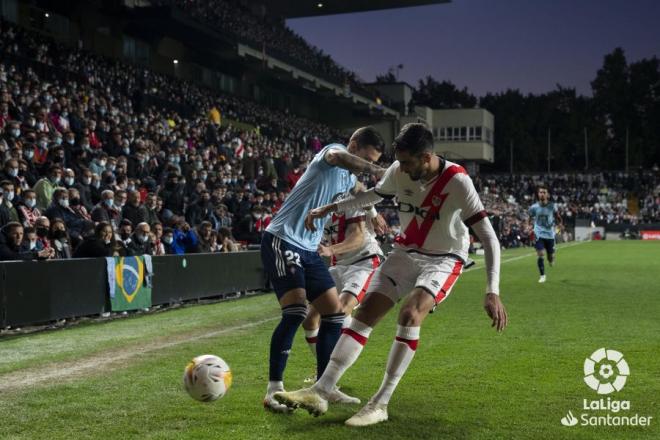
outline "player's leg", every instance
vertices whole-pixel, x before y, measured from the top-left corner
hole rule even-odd
[[[305,334],[305,338],[308,345],[315,359],[316,357],[316,349],[317,339],[320,323],[320,315],[313,305],[309,304],[308,307],[308,312],[306,317],[302,324]]]
[[[327,409],[327,397],[331,391],[335,389],[338,382],[347,369],[356,361],[368,339],[373,328],[394,305],[398,299],[400,291],[394,279],[399,279],[404,286],[410,281],[406,275],[412,274],[413,281],[416,277],[415,268],[411,266],[411,261],[405,252],[392,254],[381,267],[377,269],[371,281],[371,285],[364,301],[360,306],[350,324],[347,328],[342,329],[342,333],[332,353],[330,360],[324,373],[313,387],[292,392],[276,393],[275,398],[293,408],[302,407],[315,415],[323,414]]]
[[[537,264],[540,274],[539,283],[545,282],[545,267],[544,263],[545,251],[544,253],[545,247],[543,239],[538,238],[535,243],[535,247],[537,254]]]
[[[286,270],[286,263],[283,257],[286,251],[287,243],[272,235],[267,233],[262,240],[261,256],[264,269],[270,279],[278,299],[282,313],[281,320],[275,328],[271,338],[269,360],[269,381],[264,406],[268,409],[278,412],[286,412],[287,408],[277,402],[273,398],[273,393],[284,390],[283,375],[296,331],[305,318],[307,311],[305,301],[306,293],[304,287],[304,273],[303,269],[291,271]]]
[[[548,261],[551,267],[554,265],[555,257],[555,240],[553,239],[549,239],[545,240],[545,247],[547,254]]]
[[[388,420],[387,406],[392,395],[411,362],[417,349],[422,322],[434,308],[449,295],[463,268],[463,262],[446,257],[440,260],[436,257],[430,258],[420,257],[418,261],[422,267],[421,273],[417,280],[417,285],[408,296],[399,312],[397,332],[389,354],[385,374],[379,389],[364,408],[345,422],[350,426],[365,426]]]

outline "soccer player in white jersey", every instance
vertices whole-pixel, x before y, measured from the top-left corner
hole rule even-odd
[[[345,327],[353,310],[363,299],[375,270],[380,264],[383,258],[383,253],[377,240],[373,222],[378,224],[378,214],[373,206],[366,210],[354,210],[343,213],[334,213],[328,219],[324,228],[324,244],[319,245],[319,255],[330,258],[331,267],[329,271],[340,294],[339,299],[343,310],[347,317]],[[316,344],[320,320],[320,315],[310,303],[309,311],[302,325],[305,332],[306,340],[314,356],[316,355]]]
[[[368,339],[373,328],[400,299],[406,298],[399,312],[396,336],[390,351],[383,381],[378,391],[360,411],[346,421],[348,426],[365,426],[388,420],[387,406],[396,387],[412,360],[418,345],[421,325],[428,313],[447,297],[460,274],[468,254],[469,238],[468,227],[471,227],[484,246],[486,265],[487,283],[484,307],[497,331],[503,330],[507,323],[507,313],[499,297],[499,274],[500,246],[493,229],[471,180],[463,168],[433,153],[433,136],[423,124],[406,124],[394,141],[396,160],[388,169],[374,190],[356,194],[354,198],[320,207],[311,211],[307,217],[306,226],[313,230],[313,220],[329,212],[350,210],[377,203],[385,197],[397,197],[401,229],[393,251],[375,273],[365,299],[348,327],[344,328],[324,373],[312,387],[292,392],[275,393],[276,400],[292,408],[302,407],[316,416],[325,413],[328,407],[327,396],[344,373],[357,359]]]

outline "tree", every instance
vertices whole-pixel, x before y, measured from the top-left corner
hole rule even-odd
[[[435,109],[468,108],[474,108],[477,104],[477,98],[469,92],[467,88],[459,89],[450,81],[446,81],[439,82],[430,76],[427,76],[425,80],[420,80],[417,88],[413,93],[413,101],[415,105],[426,106]]]

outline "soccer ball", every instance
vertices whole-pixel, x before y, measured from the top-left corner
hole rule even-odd
[[[185,367],[183,379],[184,387],[188,393],[193,399],[204,402],[210,402],[223,397],[230,387],[232,383],[232,373],[227,363],[219,357],[212,355],[202,355],[196,357]]]

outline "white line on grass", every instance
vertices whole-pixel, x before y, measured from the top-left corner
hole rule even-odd
[[[0,376],[0,392],[39,385],[45,382],[58,383],[62,380],[70,379],[89,373],[93,373],[105,370],[113,365],[141,355],[202,339],[209,338],[254,327],[281,318],[277,316],[249,323],[174,340],[147,345],[135,346],[97,355],[87,358],[53,363],[46,366],[42,365],[38,368],[25,369]]]
[[[536,252],[532,253],[529,253],[510,258],[503,261],[499,264],[505,264],[510,262],[515,261],[528,257],[532,256],[536,256]],[[578,242],[574,242],[561,246],[557,246],[558,249],[563,249],[575,246],[582,244],[587,243],[587,241],[582,241]],[[467,269],[462,273],[464,273],[485,268],[485,265],[478,265],[478,266]]]
[[[73,360],[58,362],[36,368],[23,369],[0,376],[0,392],[39,385],[46,382],[54,383],[84,375],[106,370],[119,363],[141,355],[187,343],[253,327],[281,318],[277,316],[246,324],[221,329],[198,335],[183,337],[173,340],[147,345],[138,345],[109,352],[78,360]],[[507,263],[531,256],[536,255],[535,253],[530,253],[503,260],[501,264]],[[566,248],[585,243],[586,242],[575,242],[562,246],[557,248]],[[480,265],[474,268],[467,269],[466,272],[482,269],[485,265]]]

